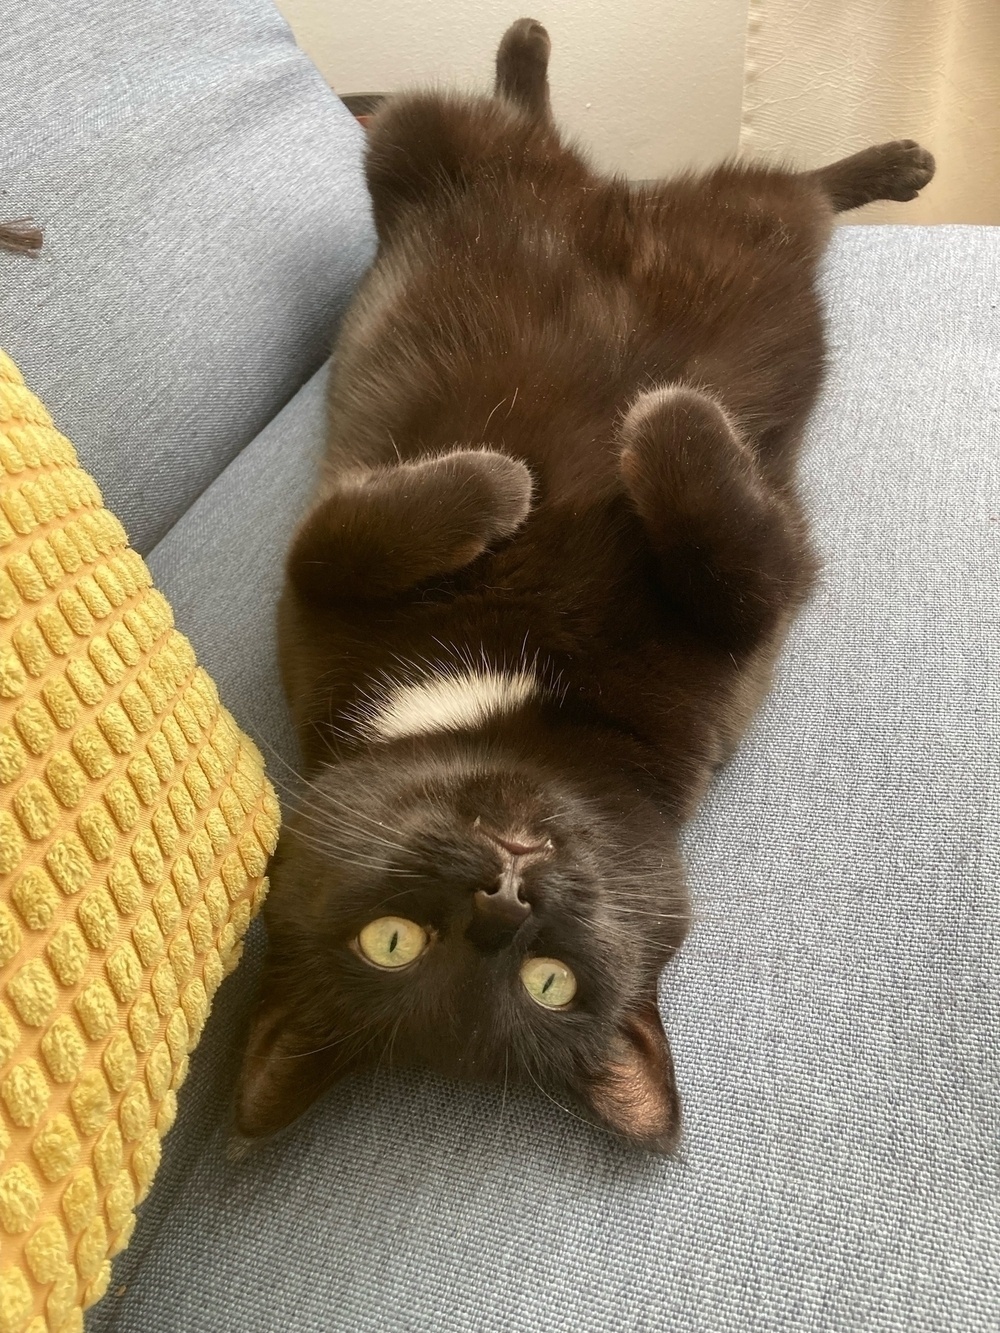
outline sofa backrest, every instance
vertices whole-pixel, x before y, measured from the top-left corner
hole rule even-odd
[[[80,5],[58,0],[20,0],[6,7],[0,42],[0,221],[31,215],[44,229],[44,247],[37,258],[0,252],[0,341],[70,438],[140,551],[146,553],[315,369],[329,352],[338,316],[371,255],[373,241],[361,165],[363,133],[297,46],[269,0],[106,0]]]

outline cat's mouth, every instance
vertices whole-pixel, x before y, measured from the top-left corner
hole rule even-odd
[[[501,854],[519,861],[531,861],[548,859],[554,849],[552,839],[521,829],[499,833],[485,826],[479,816],[474,824],[474,830],[479,837],[494,847],[500,850]]]
[[[500,861],[501,873],[522,873],[528,867],[551,859],[555,849],[553,841],[550,837],[522,828],[507,830],[501,833],[495,832],[483,823],[480,816],[474,823],[473,832],[477,839],[491,848]]]

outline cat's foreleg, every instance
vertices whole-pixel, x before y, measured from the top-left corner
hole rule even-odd
[[[731,652],[751,651],[775,630],[807,592],[813,567],[803,529],[793,506],[762,475],[751,447],[720,403],[704,391],[681,385],[668,385],[641,394],[628,411],[621,427],[620,475],[625,488],[642,521],[655,554],[666,601],[676,613]]]
[[[493,543],[511,535],[524,520],[530,507],[533,479],[520,461],[494,451],[465,449],[411,463],[349,473],[333,483],[305,519],[293,543],[288,560],[289,578],[300,593],[318,599],[390,596],[413,587],[428,578],[454,572],[470,563]]]

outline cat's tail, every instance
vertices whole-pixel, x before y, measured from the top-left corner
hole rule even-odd
[[[551,44],[549,36],[543,25],[531,18],[521,18],[511,25],[501,39],[496,58],[495,96],[509,100],[537,119],[549,121],[551,117],[547,71]]]

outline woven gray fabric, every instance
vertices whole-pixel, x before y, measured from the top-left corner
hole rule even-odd
[[[68,4],[61,0],[17,0],[4,6],[0,35],[0,220],[31,214],[45,229],[45,247],[37,260],[0,253],[0,340],[72,440],[139,550],[145,553],[327,357],[337,316],[371,253],[371,230],[360,165],[362,132],[296,45],[268,0],[123,0]]]
[[[1000,352],[995,311],[1000,274],[1000,230],[863,228],[839,232],[826,272],[834,367],[809,435],[802,472],[826,566],[822,585],[792,635],[772,697],[686,839],[700,923],[664,978],[662,1000],[687,1114],[679,1161],[642,1159],[535,1094],[466,1089],[389,1071],[341,1087],[281,1139],[240,1164],[226,1161],[220,1123],[255,961],[224,985],[166,1148],[158,1230],[145,1227],[89,1327],[102,1333],[397,1333],[580,1331],[986,1333],[1000,1321],[1000,1037],[997,967],[1000,926],[1000,721],[997,690],[1000,611]],[[217,563],[223,549],[278,563],[288,514],[275,514],[275,483],[285,467],[297,498],[317,446],[320,416],[306,401],[292,409],[202,497],[199,521],[217,529],[217,541],[195,549],[182,525],[155,552],[156,575],[216,673],[227,671],[225,644],[260,640],[259,677],[245,664],[228,678],[255,718],[272,687],[271,619],[274,573],[261,573],[261,598],[249,597],[239,560]],[[195,565],[221,586],[200,600]]]
[[[296,747],[279,680],[274,624],[275,609],[282,586],[284,557],[292,531],[312,499],[323,450],[327,369],[325,365],[192,507],[147,558],[158,587],[166,589],[177,621],[191,639],[201,663],[214,679],[226,704],[238,710],[240,726],[259,743],[278,786],[288,786],[282,774],[296,760]]]

